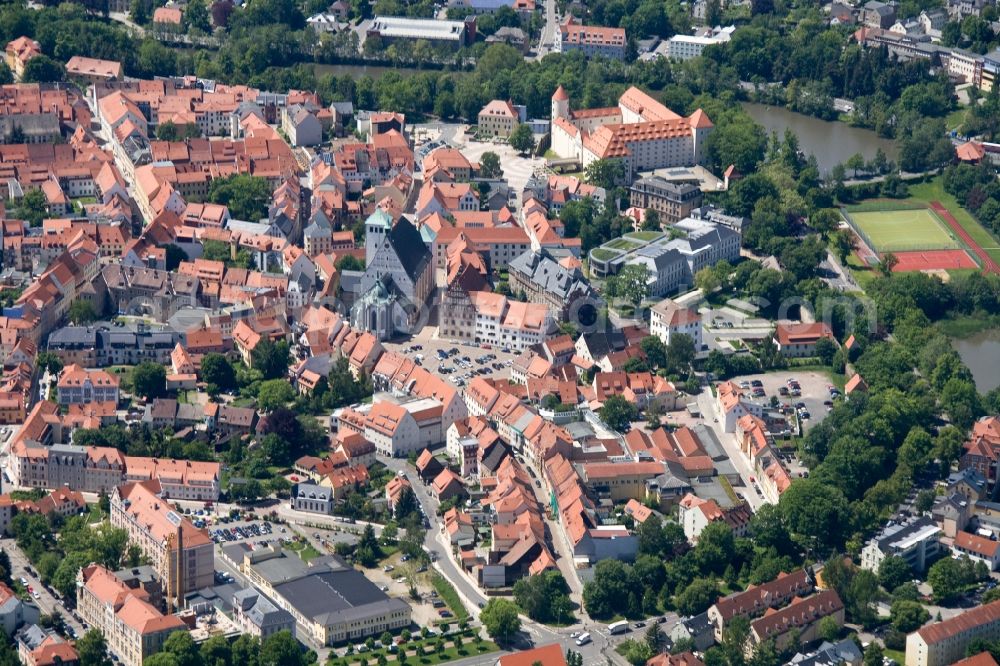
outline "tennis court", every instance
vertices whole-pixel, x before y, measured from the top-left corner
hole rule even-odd
[[[861,231],[864,238],[877,253],[943,249],[959,249],[961,245],[932,212],[924,207],[904,210],[858,211],[849,211],[849,215],[857,229]]]
[[[929,250],[925,251],[899,252],[893,254],[897,259],[897,263],[893,269],[894,272],[904,272],[934,270],[950,270],[975,269],[979,266],[965,250]]]

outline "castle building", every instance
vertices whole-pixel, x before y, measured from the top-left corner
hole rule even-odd
[[[636,87],[631,87],[622,94],[616,107],[572,111],[568,94],[560,85],[551,99],[552,135],[552,150],[563,158],[579,159],[583,168],[600,159],[622,159],[625,164],[625,177],[630,180],[635,172],[662,168],[697,165],[705,161],[707,139],[714,126],[703,110],[699,109],[686,118],[669,109]]]

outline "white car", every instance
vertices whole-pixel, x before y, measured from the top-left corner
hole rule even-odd
[[[37,591],[36,591],[32,593],[33,598],[37,600],[40,599],[40,593]]]

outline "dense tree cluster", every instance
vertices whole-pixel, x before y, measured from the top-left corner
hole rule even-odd
[[[175,632],[167,638],[161,651],[147,658],[144,663],[153,666],[306,666],[316,661],[315,654],[306,651],[288,630],[270,635],[262,641],[248,634],[241,635],[233,641],[221,635],[211,638],[199,645],[194,642],[189,632]]]
[[[986,160],[979,166],[961,164],[947,168],[943,174],[943,183],[945,190],[974,215],[984,226],[995,234],[1000,234],[1000,183],[997,179],[995,170]]]
[[[81,567],[96,562],[116,571],[124,562],[133,567],[139,563],[138,549],[128,547],[126,530],[114,528],[105,523],[95,528],[89,527],[86,516],[74,516],[66,519],[59,529],[57,538],[54,527],[44,515],[30,513],[20,513],[11,520],[10,531],[16,540],[18,546],[35,566],[43,583],[50,585],[66,597],[75,597],[76,576]]]

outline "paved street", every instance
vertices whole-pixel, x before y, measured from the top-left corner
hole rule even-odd
[[[545,0],[545,23],[540,36],[539,43],[535,50],[535,59],[540,60],[553,50],[555,39],[555,33],[558,27],[558,22],[559,18],[557,4],[556,0]]]
[[[558,643],[565,649],[572,649],[582,654],[585,666],[604,666],[610,659],[616,663],[625,664],[624,659],[612,650],[616,644],[632,635],[607,636],[606,624],[586,620],[567,627],[555,629],[533,622],[522,615],[522,633],[530,644],[518,644],[518,648]],[[416,479],[412,468],[403,459],[386,460],[390,469],[406,471],[412,483],[416,497],[424,508],[430,525],[424,545],[433,555],[434,560],[432,567],[451,583],[471,614],[478,619],[479,604],[485,604],[487,600],[472,580],[456,566],[441,531],[441,523],[436,514],[437,502],[430,495],[425,486]],[[593,642],[585,646],[577,646],[571,634],[585,631],[592,634]],[[483,658],[476,657],[452,663],[473,665],[484,663]],[[664,632],[677,621],[676,615],[668,615],[664,626]]]
[[[827,251],[827,257],[818,265],[823,279],[831,288],[841,291],[860,291],[860,287],[856,283],[848,270],[846,270],[832,252]]]
[[[85,625],[76,619],[68,608],[53,594],[44,587],[37,575],[26,571],[30,564],[26,556],[17,546],[15,540],[8,538],[1,538],[0,546],[7,554],[11,562],[12,569],[11,576],[16,581],[23,577],[35,592],[39,593],[39,598],[35,600],[42,614],[52,615],[55,610],[63,617],[65,624],[73,630],[77,636],[82,636],[86,631]]]
[[[763,498],[751,490],[754,486],[752,479],[755,478],[755,472],[751,466],[749,460],[741,452],[733,434],[725,432],[719,420],[715,407],[715,397],[707,386],[698,396],[697,403],[702,415],[704,425],[712,430],[742,479],[744,487],[741,494],[755,512],[766,502]]]

